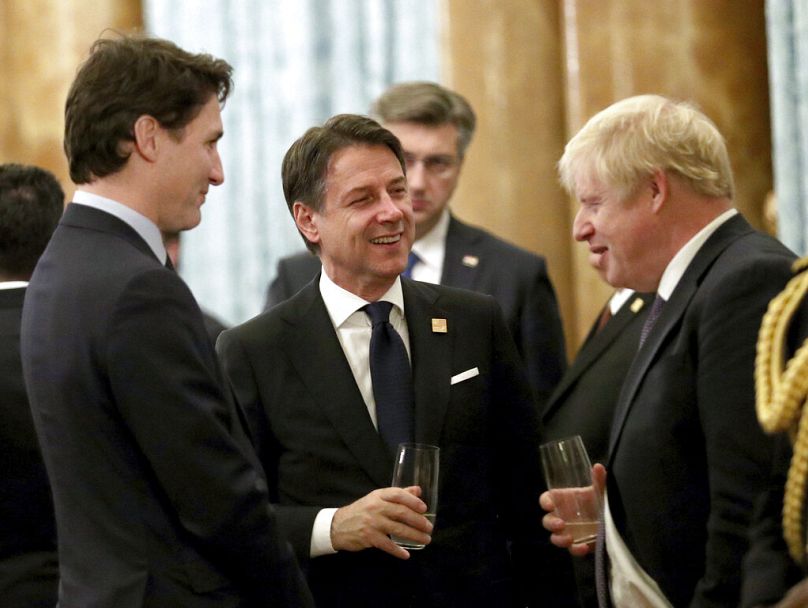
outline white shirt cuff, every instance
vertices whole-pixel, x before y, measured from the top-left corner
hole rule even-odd
[[[333,517],[337,509],[335,508],[324,508],[319,511],[314,521],[311,538],[310,553],[310,558],[336,553],[331,543],[331,525]]]

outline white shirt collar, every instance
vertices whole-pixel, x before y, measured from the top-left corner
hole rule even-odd
[[[425,235],[413,243],[412,249],[423,263],[433,268],[442,270],[445,256],[446,240],[450,219],[450,213],[447,206],[442,212],[435,226]]]
[[[320,292],[334,327],[338,328],[354,313],[369,302],[339,286],[331,280],[323,268],[319,284]],[[391,302],[403,317],[403,295],[400,277],[396,277],[395,282],[379,300]]]
[[[609,300],[610,311],[613,316],[617,314],[625,303],[636,291],[626,288],[618,288]]]
[[[15,289],[23,288],[27,287],[28,283],[27,281],[18,281],[0,281],[0,290]]]
[[[127,224],[139,234],[154,253],[158,260],[165,264],[167,257],[160,230],[151,220],[130,207],[108,198],[81,190],[76,190],[72,202],[94,208],[113,215]]]
[[[665,301],[669,300],[673,292],[690,264],[700,249],[713,233],[724,223],[738,213],[737,209],[731,208],[721,214],[705,226],[682,247],[670,261],[661,277],[657,292]]]

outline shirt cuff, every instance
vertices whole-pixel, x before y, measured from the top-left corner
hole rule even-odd
[[[335,508],[324,508],[319,511],[314,521],[311,538],[310,551],[310,557],[313,558],[324,555],[332,554],[336,553],[331,542],[331,525],[333,517],[337,509]]]

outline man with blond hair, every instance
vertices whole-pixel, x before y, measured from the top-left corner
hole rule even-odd
[[[567,145],[559,166],[562,183],[580,201],[572,232],[576,240],[587,243],[591,261],[611,285],[657,294],[641,334],[639,349],[622,388],[612,426],[606,464],[608,475],[603,528],[598,548],[599,601],[617,606],[738,606],[742,558],[748,546],[747,531],[754,502],[765,485],[772,456],[772,442],[764,436],[755,420],[753,374],[757,331],[768,302],[788,281],[793,254],[776,240],[753,229],[733,206],[734,184],[725,141],[711,120],[690,105],[651,94],[622,100],[593,117]],[[556,545],[570,547],[571,539],[556,513],[548,513],[543,520]],[[545,492],[540,501],[546,510],[555,511],[551,495]],[[595,465],[595,481],[604,481],[604,467]],[[591,546],[570,548],[575,554],[589,553]]]

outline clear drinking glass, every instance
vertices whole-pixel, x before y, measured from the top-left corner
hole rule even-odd
[[[594,487],[592,477],[592,467],[581,437],[577,435],[570,438],[552,441],[540,446],[542,462],[546,482],[555,505],[556,514],[566,522],[565,531],[573,536],[573,544],[585,544],[596,540],[598,526],[601,520],[601,497]]]
[[[403,443],[398,445],[392,481],[392,487],[400,487],[419,486],[421,490],[420,499],[428,506],[425,515],[434,526],[438,502],[439,452],[439,447],[431,445],[414,443]],[[408,539],[392,535],[391,539],[400,546],[412,550],[424,549],[425,544],[416,543]]]

